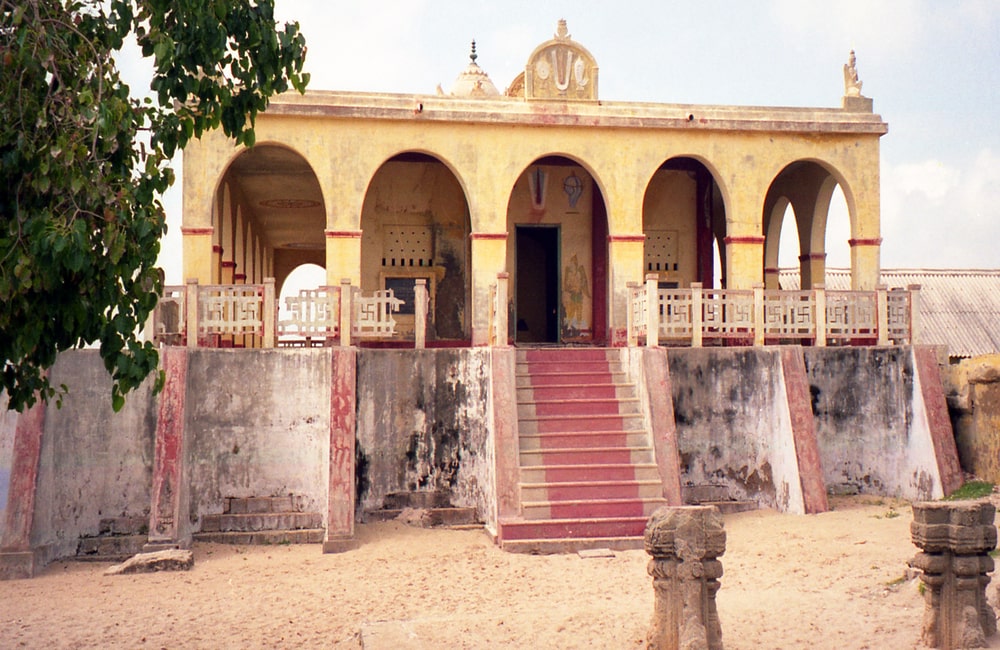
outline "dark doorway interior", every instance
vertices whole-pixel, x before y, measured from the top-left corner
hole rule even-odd
[[[559,343],[559,226],[516,226],[516,237],[516,343]]]

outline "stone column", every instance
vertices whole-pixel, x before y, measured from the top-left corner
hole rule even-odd
[[[647,648],[658,650],[691,649],[722,650],[722,634],[716,606],[716,594],[720,586],[718,579],[723,575],[722,565],[718,558],[725,553],[726,536],[721,515],[715,506],[660,507],[650,518],[645,529],[645,549],[652,557],[647,570],[652,577],[655,595],[654,613],[647,637]]]
[[[986,647],[986,638],[996,633],[996,615],[987,603],[985,592],[995,563],[988,553],[997,546],[997,530],[994,526],[995,507],[987,501],[927,502],[913,504],[914,521],[910,524],[913,543],[922,550],[910,562],[911,566],[922,571],[921,580],[925,588],[925,609],[922,640],[929,647],[950,649]]]

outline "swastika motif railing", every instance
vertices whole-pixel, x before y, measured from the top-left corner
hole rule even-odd
[[[339,337],[340,327],[341,292],[339,287],[320,287],[316,289],[303,289],[295,296],[286,296],[284,309],[280,312],[277,328],[280,346],[307,346],[316,342],[322,342]]]
[[[353,299],[354,315],[352,326],[352,335],[362,338],[376,338],[391,337],[395,332],[396,322],[392,314],[399,311],[403,301],[395,297],[392,290],[380,290],[369,296],[362,295],[360,290],[356,290]]]
[[[750,290],[703,289],[697,282],[687,289],[659,288],[655,275],[647,278],[646,284],[629,283],[628,327],[629,345],[635,345],[642,341],[649,345],[656,345],[660,342],[701,346],[705,340],[733,340],[760,345],[767,343],[803,343],[821,346],[829,344],[868,344],[911,343],[915,340],[918,286],[889,291],[881,287],[875,291],[827,291],[822,287],[801,291],[765,291],[761,284]],[[654,304],[652,312],[647,307]]]
[[[250,334],[263,335],[263,285],[202,285],[198,291],[198,315],[199,335],[243,335]]]

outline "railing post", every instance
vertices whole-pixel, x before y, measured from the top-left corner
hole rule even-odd
[[[703,346],[703,283],[699,282],[693,282],[690,284],[691,292],[691,309],[690,320],[692,336],[691,343],[692,347],[699,348]]]
[[[425,278],[417,278],[415,282],[415,348],[420,349],[425,348],[427,316],[428,316],[429,297]]]
[[[753,293],[754,325],[753,342],[754,346],[763,346],[765,341],[764,310],[764,284],[759,282],[753,284]]]
[[[346,347],[351,345],[351,339],[353,319],[352,308],[352,291],[351,280],[347,278],[342,278],[340,288],[340,345]]]
[[[198,323],[199,312],[198,295],[199,294],[198,281],[196,278],[188,278],[185,290],[185,324],[187,343],[187,347],[192,348],[198,347],[199,324]]]
[[[658,276],[655,274],[646,274],[645,289],[647,305],[646,340],[646,347],[658,346],[659,328],[659,308],[658,285]]]
[[[509,326],[508,317],[508,309],[509,273],[505,271],[497,273],[495,308],[495,330],[496,344],[505,348],[508,344],[508,330]]]
[[[634,347],[638,345],[637,323],[635,322],[636,304],[636,296],[641,285],[637,282],[631,281],[626,283],[629,298],[626,317],[627,335],[627,346]]]
[[[881,346],[888,345],[889,341],[888,322],[888,312],[887,289],[886,285],[877,285],[876,290],[877,320],[877,344]]]
[[[263,321],[263,348],[270,348],[276,347],[276,319],[277,315],[275,289],[275,279],[272,277],[265,277],[264,282],[262,315]]]
[[[814,320],[815,334],[814,345],[818,347],[825,347],[827,343],[826,310],[826,293],[824,284],[816,284],[813,291],[814,299],[815,316]]]
[[[909,306],[910,310],[910,321],[909,344],[916,345],[919,341],[920,327],[921,323],[920,314],[920,296],[921,284],[911,284],[906,287],[910,294]]]

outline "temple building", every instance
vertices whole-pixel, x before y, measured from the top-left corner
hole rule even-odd
[[[630,284],[654,273],[660,287],[749,289],[759,284],[778,290],[778,241],[789,204],[797,222],[803,289],[824,284],[827,218],[831,197],[839,185],[850,217],[851,287],[873,291],[880,278],[879,142],[888,127],[861,93],[853,53],[844,68],[843,106],[832,108],[751,107],[612,102],[600,99],[598,60],[559,23],[556,33],[529,54],[523,71],[501,93],[479,65],[474,43],[469,62],[448,91],[424,95],[322,91],[281,95],[257,118],[255,147],[236,147],[219,132],[211,132],[185,149],[183,214],[184,276],[205,284],[258,283],[273,276],[279,289],[292,271],[306,262],[324,266],[330,287],[347,280],[364,294],[391,288],[405,302],[397,318],[401,331],[413,328],[413,308],[405,306],[417,279],[424,279],[429,293],[428,345],[486,345],[489,341],[490,288],[504,272],[509,277],[508,340],[518,343],[625,345]]]

